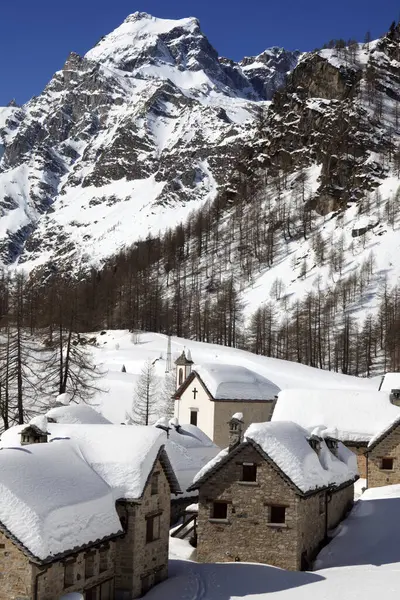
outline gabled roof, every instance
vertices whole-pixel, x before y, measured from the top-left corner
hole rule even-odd
[[[38,436],[44,436],[49,435],[47,431],[44,431],[35,425],[33,424],[29,424],[23,428],[20,432],[21,436],[23,434],[28,434],[31,432]]]
[[[382,379],[379,388],[380,391],[390,392],[394,389],[400,389],[400,372],[391,372],[385,374]]]
[[[250,425],[245,435],[245,440],[232,451],[224,450],[197,474],[192,485],[189,490],[196,489],[207,479],[229,461],[247,445],[251,445],[283,478],[297,494],[307,495],[328,487],[338,487],[353,482],[358,476],[356,456],[339,443],[338,447],[338,457],[331,452],[323,439],[319,438],[320,449],[317,453],[309,444],[310,433],[296,424],[288,422],[274,423],[269,422]]]
[[[274,383],[255,372],[242,366],[226,364],[214,363],[212,364],[205,364],[196,366],[192,372],[175,393],[174,398],[179,399],[183,393],[192,382],[196,376],[211,399],[218,401],[222,401],[226,400],[231,401],[239,400],[244,401],[272,401],[280,390]]]
[[[394,431],[400,426],[400,415],[391,422],[382,430],[373,437],[370,441],[368,445],[367,453],[373,450],[379,443],[385,439]]]
[[[77,404],[73,403],[67,405],[57,406],[51,409],[46,413],[46,417],[56,423],[69,424],[110,424],[110,421],[106,419],[103,415],[98,412],[88,404]]]

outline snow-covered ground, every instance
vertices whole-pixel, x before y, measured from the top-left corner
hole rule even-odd
[[[97,346],[93,346],[93,353],[96,364],[100,365],[105,374],[100,384],[104,391],[97,394],[92,403],[110,421],[120,423],[125,420],[127,411],[131,410],[135,386],[141,370],[147,360],[154,361],[155,371],[161,384],[165,376],[167,352],[167,336],[153,333],[144,333],[139,336],[139,343],[133,344],[133,336],[127,331],[119,330],[87,335],[91,338],[96,338]],[[218,363],[242,366],[254,371],[272,382],[281,389],[290,388],[328,388],[377,389],[376,381],[354,377],[317,369],[297,363],[256,355],[246,351],[173,337],[171,344],[173,361],[179,356],[184,348],[190,349],[195,364]],[[124,365],[127,372],[121,372]]]
[[[400,510],[400,485],[368,490],[363,495],[348,518],[336,529],[336,537],[323,549],[318,558],[318,570],[311,572],[291,572],[265,565],[242,563],[198,564],[185,559],[190,551],[190,546],[182,540],[172,540],[170,551],[170,578],[146,594],[146,600],[244,600],[308,600],[312,599],[325,600],[377,600],[398,600],[400,587],[400,525],[398,517]]]

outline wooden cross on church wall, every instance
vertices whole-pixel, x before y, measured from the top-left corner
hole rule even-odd
[[[198,391],[195,386],[192,391],[193,395],[193,397],[195,400],[198,392]]]

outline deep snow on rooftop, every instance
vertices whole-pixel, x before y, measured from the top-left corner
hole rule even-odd
[[[121,531],[120,521],[116,512],[114,494],[110,487],[86,461],[77,445],[70,441],[39,444],[13,448],[3,448],[0,452],[0,523],[10,531],[33,555],[41,560],[112,535]]]
[[[243,399],[252,400],[271,400],[279,393],[280,389],[272,382],[256,372],[242,366],[216,363],[195,365],[194,369],[202,379],[214,399],[224,400],[222,399],[237,400]]]
[[[324,425],[339,439],[343,441],[368,441],[396,418],[400,416],[400,409],[391,404],[388,393],[370,390],[316,389],[286,389],[279,393],[277,402],[272,418],[272,422],[291,420],[298,423],[302,426],[308,428]]]

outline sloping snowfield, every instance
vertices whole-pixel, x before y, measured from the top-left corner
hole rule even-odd
[[[155,370],[161,385],[165,376],[167,352],[167,335],[148,333],[139,334],[138,344],[133,343],[133,336],[127,331],[120,330],[89,334],[90,339],[95,337],[98,345],[93,347],[94,358],[97,365],[101,365],[104,376],[100,383],[104,391],[96,395],[92,402],[105,417],[115,423],[123,422],[132,405],[134,391],[138,376],[147,359],[154,362]],[[277,385],[280,389],[291,388],[326,388],[377,389],[377,381],[358,378],[313,368],[300,364],[256,355],[246,351],[173,337],[171,341],[172,357],[173,362],[185,348],[190,350],[195,364],[216,363],[243,366],[256,372]],[[121,372],[124,365],[127,372]]]

